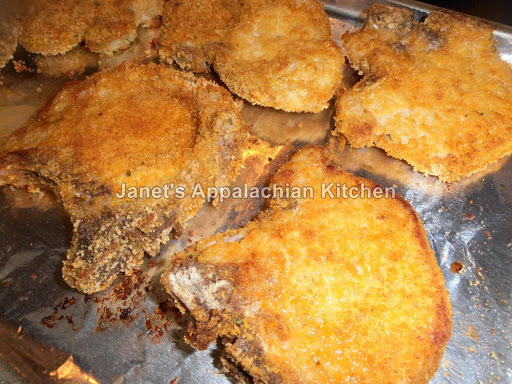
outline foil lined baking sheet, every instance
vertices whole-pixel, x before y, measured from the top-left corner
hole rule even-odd
[[[169,264],[173,254],[200,238],[231,227],[241,226],[256,216],[262,207],[262,200],[225,200],[218,209],[207,204],[189,224],[181,237],[169,242],[158,257],[145,260],[144,268],[130,277],[121,277],[105,292],[88,296],[71,289],[61,279],[61,266],[71,239],[71,222],[62,207],[51,193],[33,194],[3,186],[0,193],[0,382],[143,383],[170,383],[178,377],[180,384],[203,383],[231,383],[231,379],[221,372],[218,346],[214,345],[207,351],[197,352],[183,341],[183,321],[159,285],[159,275]],[[347,170],[387,186],[394,186],[415,208],[423,221],[445,278],[454,311],[453,334],[433,383],[512,383],[512,158],[505,158],[485,171],[453,184],[444,184],[414,172],[406,163],[388,157],[378,149],[356,149],[338,146],[330,137],[332,108],[317,114],[292,114],[246,104],[243,111],[244,117],[252,126],[253,142],[244,156],[244,168],[235,183],[263,186],[280,165],[299,147],[309,143],[329,145],[335,154],[334,162]],[[0,140],[19,127],[59,88],[66,79],[49,79],[34,73],[18,73],[7,71],[2,74],[0,90]],[[360,11],[371,6],[372,1],[336,0],[326,4],[335,36],[346,30],[360,26],[363,19]],[[510,27],[498,26],[495,34],[503,58],[512,62],[512,35]],[[400,5],[412,7],[420,20],[432,7],[412,1],[396,1]],[[348,83],[354,79],[348,68],[345,74]]]

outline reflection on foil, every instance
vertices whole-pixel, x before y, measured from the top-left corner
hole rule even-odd
[[[331,108],[325,110],[319,113],[291,113],[245,103],[242,113],[245,121],[252,126],[251,133],[256,136],[276,144],[282,144],[289,143],[298,144],[303,143],[320,144],[324,142],[330,131]]]
[[[51,372],[50,376],[58,379],[59,380],[72,382],[74,384],[100,384],[93,376],[82,371],[82,370],[79,366],[75,364],[73,357],[74,356],[70,356],[59,368]]]
[[[61,280],[61,269],[70,241],[70,220],[51,192],[38,195],[4,186],[0,192],[0,356],[14,366],[31,382],[67,381],[75,383],[171,383],[179,377],[179,384],[205,383],[230,384],[230,379],[219,372],[219,352],[213,345],[208,351],[196,351],[183,341],[183,320],[174,309],[159,284],[161,274],[172,262],[173,256],[197,240],[226,229],[243,226],[265,207],[262,199],[247,200],[227,199],[217,207],[206,203],[195,218],[190,221],[179,238],[169,240],[158,257],[146,260],[140,272],[120,278],[106,291],[90,296],[74,291]],[[512,161],[509,157],[458,183],[447,184],[415,172],[406,163],[389,157],[381,150],[374,148],[356,149],[341,145],[330,135],[332,107],[318,114],[292,114],[246,104],[242,114],[252,126],[253,142],[243,156],[243,168],[234,185],[264,186],[279,167],[299,146],[310,143],[328,143],[336,165],[386,186],[392,186],[413,205],[424,224],[449,289],[454,313],[453,336],[432,384],[485,383],[512,383],[512,216]],[[20,74],[3,72],[0,88],[0,140],[25,122],[66,80],[45,78],[35,73]],[[352,20],[370,1],[332,0],[330,5],[337,4],[337,15]],[[512,58],[512,44],[508,34],[499,34],[502,57]],[[358,77],[353,71],[345,69],[345,86],[350,86]],[[332,22],[331,26],[338,34],[350,28],[347,23]]]

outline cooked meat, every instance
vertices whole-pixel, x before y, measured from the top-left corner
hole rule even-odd
[[[88,25],[85,37],[85,41],[87,48],[94,52],[111,55],[116,51],[125,49],[136,39],[138,23],[131,1],[105,0],[97,0],[96,3],[94,18],[91,24]]]
[[[125,61],[142,64],[152,62],[159,56],[155,45],[155,41],[158,37],[160,30],[159,28],[145,28],[139,27],[136,38],[126,50],[113,52],[115,53],[111,55],[103,54],[97,54],[82,46],[77,46],[67,53],[52,56],[36,55],[35,60],[39,73],[52,77],[58,77],[67,76],[71,77],[81,75],[85,72],[97,69],[98,67],[102,69],[114,67],[119,65]]]
[[[93,2],[89,0],[85,1],[75,0],[25,0],[21,14],[21,34],[19,37],[19,41],[27,51],[47,55],[53,55],[65,53],[81,42],[84,37],[87,26],[93,20],[94,8]]]
[[[163,12],[164,4],[165,0],[137,0],[133,2],[132,7],[134,11],[136,19],[138,24],[146,28],[160,26],[160,17]]]
[[[240,23],[229,31],[221,48],[216,57],[214,66],[220,77],[232,92],[255,104],[293,112],[318,112],[325,109],[342,79],[343,58],[339,49],[331,39],[330,26],[328,18],[321,3],[316,0],[284,0],[251,7],[242,14]]]
[[[127,61],[138,63],[147,63],[154,61],[158,58],[158,51],[156,46],[156,42],[160,33],[160,28],[143,28],[139,27],[136,40],[127,49],[121,52],[115,52],[113,56],[101,54],[99,63],[101,69],[113,67],[121,64],[122,62]]]
[[[375,146],[382,148],[391,156],[407,161],[419,172],[436,176],[443,181],[455,181],[481,170],[512,152],[512,67],[500,58],[492,33],[492,28],[472,18],[458,14],[433,12],[422,22],[414,21],[412,11],[376,4],[367,12],[367,20],[361,30],[342,36],[342,43],[352,66],[365,77],[337,100],[336,119],[337,131],[345,135],[351,145],[356,147]]]
[[[159,42],[161,47],[159,52],[162,59],[170,63],[175,62],[182,68],[197,72],[209,72],[212,63],[220,46],[223,42],[228,30],[238,23],[243,7],[249,5],[247,0],[170,0],[165,5],[162,21],[162,33]]]
[[[319,147],[305,147],[278,171],[273,180],[279,187],[314,187],[313,198],[304,189],[300,198],[272,198],[268,209],[244,228],[218,234],[202,241],[178,255],[173,268],[162,276],[162,282],[180,309],[190,317],[187,342],[202,350],[220,336],[225,348],[225,363],[251,377],[257,383],[426,383],[435,372],[451,333],[451,307],[443,278],[421,222],[414,210],[403,198],[346,198],[326,195],[322,199],[322,183],[326,189],[332,182],[363,193],[363,185],[377,191],[378,186],[372,182],[343,171],[332,164],[326,150]]]
[[[95,69],[98,67],[98,62],[99,58],[98,54],[92,52],[81,46],[76,46],[70,51],[64,54],[52,55],[53,56],[36,55],[34,60],[37,66],[38,73],[41,73],[47,76],[53,77],[70,76],[68,77],[77,76],[83,74],[86,70]]]
[[[0,5],[0,69],[4,67],[13,57],[13,55],[17,47],[20,30],[19,24],[15,18],[8,14],[6,9],[4,9],[5,5],[4,6]]]
[[[174,194],[175,188],[170,188],[168,198],[155,195],[150,198],[118,198],[124,187],[164,187],[170,183],[190,189],[200,182],[204,187],[228,185],[236,175],[247,140],[246,129],[241,116],[241,103],[234,102],[231,95],[218,85],[166,67],[153,64],[139,66],[126,63],[113,69],[100,72],[85,80],[67,83],[29,124],[14,133],[0,149],[0,184],[12,184],[17,186],[41,184],[53,188],[61,199],[74,225],[73,239],[63,270],[64,279],[72,286],[89,293],[104,289],[122,272],[128,273],[141,264],[144,252],[154,256],[173,228],[179,230],[202,206],[204,199],[192,198],[189,193],[182,199]]]
[[[97,0],[95,3],[95,16],[93,21],[88,27],[85,37],[86,46],[92,51],[107,55],[112,55],[117,51],[121,51],[128,48],[135,39],[137,35],[137,27],[141,25],[148,27],[159,23],[158,18],[163,13],[164,0]]]
[[[140,24],[145,27],[154,26],[159,23],[159,18],[162,13],[164,1],[160,0],[54,0],[50,1],[42,0],[27,0],[23,4],[19,17],[21,21],[21,32],[19,40],[27,51],[48,56],[66,53],[85,39],[86,45],[90,50],[99,53],[111,55],[116,51],[126,49],[135,38],[137,34],[137,28]]]

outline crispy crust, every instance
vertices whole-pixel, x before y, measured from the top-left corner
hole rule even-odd
[[[146,28],[160,26],[160,16],[162,16],[165,0],[135,0],[132,6],[138,24]]]
[[[209,72],[215,57],[229,29],[233,27],[238,21],[243,8],[249,5],[247,0],[170,0],[165,5],[162,21],[162,33],[159,40],[160,48],[160,58],[170,63],[176,62],[181,68],[197,72]]]
[[[246,227],[206,239],[178,256],[174,268],[162,276],[162,283],[182,311],[190,315],[188,342],[202,350],[220,336],[225,347],[225,359],[230,369],[239,368],[259,383],[337,383],[346,382],[427,383],[436,371],[451,332],[451,306],[442,276],[420,220],[412,207],[400,195],[393,199],[321,199],[321,184],[335,182],[352,186],[378,187],[374,183],[345,172],[333,165],[325,149],[318,147],[308,147],[298,152],[275,176],[274,181],[281,186],[311,186],[315,188],[314,199],[272,199],[269,208]]]
[[[159,18],[163,11],[164,0],[95,0],[95,17],[88,26],[85,36],[85,41],[87,48],[94,52],[109,56],[126,49],[133,43],[137,36],[137,29],[139,25],[146,27],[157,26],[159,23]]]
[[[21,30],[19,41],[28,52],[39,53],[45,55],[53,55],[65,53],[81,42],[84,37],[87,26],[93,19],[93,5],[92,1],[68,0],[29,0],[26,1],[21,15],[22,19]]]
[[[328,18],[321,4],[316,0],[287,0],[278,2],[268,2],[259,6],[254,5],[243,14],[240,23],[234,28],[230,30],[221,49],[216,56],[214,67],[231,91],[252,103],[293,112],[318,112],[326,108],[342,79],[343,58],[339,48],[332,42]]]
[[[35,60],[38,72],[51,77],[60,77],[64,76],[73,77],[81,75],[86,72],[99,69],[104,69],[118,66],[125,61],[141,64],[151,62],[158,58],[158,53],[155,45],[155,41],[158,37],[160,30],[159,28],[145,28],[139,27],[137,33],[137,37],[133,43],[125,50],[116,52],[112,55],[99,54],[92,52],[88,49],[80,45],[65,54],[61,54],[52,56],[36,55]]]
[[[435,176],[446,182],[455,181],[481,170],[512,152],[512,67],[500,58],[490,27],[467,16],[433,11],[424,22],[415,22],[410,10],[379,5],[374,5],[368,12],[367,20],[362,30],[342,36],[342,42],[351,63],[364,77],[358,84],[339,98],[336,105],[336,130],[344,135],[354,147],[375,146],[382,148],[391,156],[408,161],[417,171]]]
[[[7,12],[1,5],[0,8],[0,69],[2,68],[12,59],[18,43],[18,39],[20,32],[20,28],[15,18],[7,16]]]
[[[32,184],[39,182],[53,188],[62,200],[74,225],[74,236],[63,271],[64,278],[70,285],[88,293],[103,289],[113,281],[119,272],[129,273],[142,262],[143,253],[157,254],[161,242],[165,242],[172,226],[181,226],[194,215],[205,201],[198,198],[175,199],[170,189],[170,198],[120,199],[115,194],[122,192],[122,182],[128,187],[159,186],[169,183],[185,186],[188,192],[199,181],[205,187],[227,185],[235,178],[247,140],[246,128],[240,115],[241,103],[235,103],[227,91],[213,83],[158,65],[134,65],[126,63],[113,69],[100,72],[85,80],[67,83],[28,125],[14,133],[0,150],[0,184]]]
[[[136,37],[138,25],[149,27],[159,25],[159,18],[163,10],[164,0],[54,0],[50,1],[42,0],[29,0],[24,2],[20,15],[21,23],[21,32],[19,40],[27,51],[48,56],[66,53],[85,39],[87,48],[94,52],[111,55],[116,51],[126,49]]]
[[[132,7],[132,1],[106,0],[96,0],[95,5],[95,16],[92,22],[88,25],[85,37],[85,41],[87,48],[94,52],[111,55],[116,51],[125,49],[135,40],[137,33],[138,20]]]

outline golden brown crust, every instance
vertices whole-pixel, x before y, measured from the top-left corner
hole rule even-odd
[[[21,30],[19,41],[28,52],[39,53],[45,55],[53,55],[65,53],[81,42],[84,37],[87,26],[92,20],[93,16],[93,2],[90,0],[54,0],[50,1],[42,0],[29,0],[25,2],[21,16],[22,17]]]
[[[97,54],[82,46],[77,46],[67,53],[52,56],[36,55],[34,60],[37,66],[37,71],[45,76],[56,77],[67,76],[71,78],[81,75],[87,71],[91,72],[99,68],[104,69],[118,66],[125,61],[141,64],[152,62],[159,57],[155,44],[159,34],[160,28],[145,28],[139,27],[137,33],[137,37],[133,43],[126,49],[122,51],[118,51],[113,54]]]
[[[277,2],[263,2],[260,6],[256,4],[243,13],[239,24],[230,30],[221,49],[216,56],[214,68],[231,91],[254,104],[295,112],[318,112],[326,108],[342,79],[343,58],[339,48],[332,42],[328,18],[321,4],[316,0],[288,0]]]
[[[158,19],[162,13],[164,4],[164,0],[95,0],[95,16],[92,22],[88,27],[85,36],[85,44],[91,51],[99,53],[103,55],[111,56],[116,52],[120,52],[128,48],[135,40],[137,36],[137,29],[140,24],[145,27],[156,26],[160,23]]]
[[[164,0],[56,0],[52,1],[40,0],[26,0],[20,13],[21,25],[21,32],[19,40],[27,51],[44,55],[54,55],[66,53],[85,39],[87,48],[94,52],[111,55],[116,51],[126,49],[135,38],[137,34],[137,28],[140,24],[145,27],[156,26],[159,22],[159,17],[162,13]]]
[[[330,155],[321,147],[307,147],[299,151],[273,178],[278,186],[312,186],[315,190],[314,199],[272,199],[267,210],[244,228],[227,232],[202,241],[178,257],[174,268],[162,276],[162,283],[182,310],[190,315],[188,342],[202,349],[221,335],[225,347],[226,358],[251,376],[257,383],[338,383],[347,382],[426,383],[434,375],[451,333],[451,306],[441,273],[421,222],[414,210],[403,198],[321,198],[322,183],[337,183],[348,186],[379,188],[374,183],[343,171],[330,163]]]
[[[509,101],[512,97],[512,67],[500,58],[490,27],[467,16],[433,11],[424,22],[415,22],[410,10],[375,4],[368,12],[368,18],[362,30],[342,36],[342,42],[351,63],[364,77],[359,83],[340,97],[336,106],[336,130],[344,135],[354,147],[375,146],[382,148],[391,156],[405,160],[422,173],[438,176],[441,181],[455,181],[481,170],[512,152],[512,106]]]
[[[86,45],[91,51],[104,54],[111,55],[116,51],[125,49],[136,39],[138,22],[134,11],[132,7],[132,1],[126,0],[122,1],[116,0],[95,0],[95,15],[93,21],[88,25],[85,37],[85,41]]]
[[[165,0],[135,0],[132,6],[138,24],[146,28],[152,27],[156,27],[160,26],[160,16],[162,16]]]
[[[0,184],[14,183],[26,173],[33,174],[56,191],[70,214],[75,228],[73,240],[63,272],[65,280],[82,291],[90,293],[103,289],[121,272],[128,273],[140,263],[144,252],[154,255],[158,252],[160,243],[165,241],[173,225],[182,225],[195,214],[204,202],[201,198],[176,199],[170,189],[170,198],[143,198],[139,199],[117,198],[116,193],[122,193],[122,182],[128,187],[162,187],[168,183],[185,186],[189,192],[198,181],[205,187],[228,185],[236,177],[247,138],[246,129],[240,113],[242,103],[235,103],[227,91],[211,82],[178,72],[165,66],[150,65],[134,65],[126,63],[113,69],[100,72],[85,80],[67,83],[28,125],[14,133],[0,150]]]
[[[196,72],[209,72],[214,59],[229,29],[233,27],[238,21],[243,8],[248,6],[249,1],[245,0],[170,0],[165,5],[162,21],[162,32],[159,42],[161,59],[170,63],[175,62],[182,68]]]
[[[7,15],[7,10],[4,10],[1,5],[0,8],[0,69],[4,67],[12,58],[17,46],[18,42],[18,37],[20,33],[20,29],[19,25],[17,21],[14,17]]]

